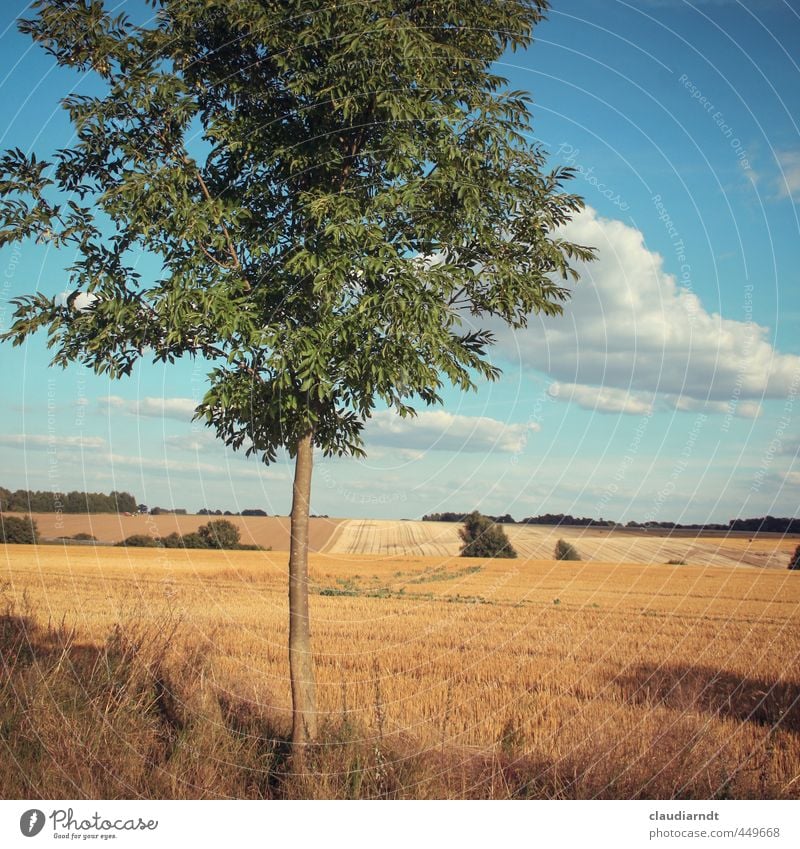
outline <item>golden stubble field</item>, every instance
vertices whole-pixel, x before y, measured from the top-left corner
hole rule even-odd
[[[311,559],[313,634],[320,706],[329,724],[346,720],[377,740],[401,742],[407,752],[443,751],[465,760],[477,755],[510,757],[560,795],[633,797],[800,796],[800,573],[747,567],[677,566],[591,561],[571,563],[529,559],[486,561],[440,556],[316,554]],[[286,553],[274,552],[226,552],[45,546],[3,546],[0,599],[42,622],[70,623],[82,641],[101,645],[114,625],[177,622],[182,644],[200,646],[214,690],[264,708],[288,729],[290,709],[287,652]]]
[[[575,545],[585,560],[612,562],[653,564],[683,561],[688,565],[749,566],[785,569],[790,555],[800,540],[790,537],[705,534],[688,532],[672,533],[661,531],[635,532],[597,528],[503,525],[520,558],[547,559],[552,556],[557,539],[563,538]],[[412,555],[457,557],[462,543],[458,534],[460,524],[453,523],[391,520],[312,518],[310,522],[310,545],[312,550],[335,555]],[[115,543],[133,534],[164,536],[174,532],[183,534],[194,532],[209,521],[223,517],[167,514],[133,516],[102,514],[93,515],[42,513],[33,514],[43,538],[70,536],[81,532],[94,534],[100,542]],[[229,517],[224,518],[239,527],[242,540],[281,552],[289,548],[290,530],[288,517]]]

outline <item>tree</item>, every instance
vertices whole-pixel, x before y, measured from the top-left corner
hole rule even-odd
[[[24,518],[4,515],[0,512],[0,542],[4,543],[19,544],[37,544],[39,536],[37,524],[31,516]]]
[[[790,570],[800,570],[800,545],[798,545],[795,550],[795,551],[790,560],[789,564],[787,568]]]
[[[219,519],[199,527],[197,533],[205,542],[207,548],[226,549],[234,549],[238,547],[240,540],[240,531],[234,524],[227,520],[223,519]]]
[[[575,561],[580,561],[581,558],[576,548],[571,544],[563,539],[559,539],[556,544],[554,551],[554,556],[556,560]]]
[[[458,532],[464,544],[461,549],[461,556],[468,557],[517,558],[517,553],[511,544],[503,528],[496,524],[492,520],[475,510],[464,519],[464,527]]]
[[[491,70],[506,51],[526,47],[549,5],[543,0],[440,0],[430,3],[378,0],[341,7],[323,0],[150,0],[158,14],[145,26],[105,10],[101,1],[40,0],[20,27],[63,65],[98,75],[106,84],[105,95],[64,98],[78,140],[46,162],[15,148],[0,158],[0,243],[36,238],[64,251],[72,294],[64,302],[43,292],[16,299],[15,321],[5,337],[18,345],[40,328],[46,330],[56,366],[78,361],[112,377],[127,376],[142,357],[170,363],[183,356],[208,360],[209,386],[195,413],[229,445],[272,463],[281,447],[294,459],[289,566],[290,672],[293,706],[293,742],[300,751],[316,734],[317,718],[308,606],[308,524],[314,447],[329,455],[363,455],[361,429],[379,403],[409,417],[414,400],[438,404],[445,383],[466,390],[500,373],[487,355],[494,341],[486,320],[521,329],[531,313],[558,314],[566,298],[575,260],[590,260],[593,251],[565,240],[560,229],[583,204],[563,188],[571,169],[547,170],[545,152],[530,142],[529,98]],[[163,270],[155,280],[142,280],[135,265],[143,254],[157,257]]]

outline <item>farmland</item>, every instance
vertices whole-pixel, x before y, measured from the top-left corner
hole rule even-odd
[[[417,523],[352,522],[337,524],[311,560],[312,619],[323,726],[340,742],[310,795],[481,796],[523,795],[544,798],[799,797],[800,793],[800,627],[800,575],[784,569],[790,540],[666,539],[539,528],[511,528],[513,541],[523,553],[550,549],[553,533],[571,539],[584,555],[601,554],[608,559],[567,563],[541,558],[489,561],[451,557],[455,526]],[[290,702],[286,645],[286,554],[278,552],[221,552],[62,546],[4,546],[0,577],[7,622],[62,623],[82,651],[100,651],[113,634],[175,633],[157,667],[171,670],[177,699],[197,716],[179,736],[181,751],[158,769],[158,781],[140,764],[147,759],[131,730],[114,787],[79,784],[75,792],[187,796],[268,795],[273,784],[252,782],[265,760],[247,760],[248,781],[224,771],[243,758],[219,742],[220,727],[249,728],[247,740],[288,733]],[[36,690],[27,716],[49,757],[66,759],[67,740],[83,739],[82,721],[61,706],[57,723],[44,695]],[[66,795],[57,764],[42,769],[27,790]],[[783,559],[783,570],[755,568],[741,560],[759,554]],[[0,779],[13,792],[21,780],[8,765]],[[343,741],[363,747],[346,764]],[[74,771],[86,754],[70,755]],[[665,559],[685,559],[688,565],[666,565]],[[51,631],[42,645],[59,641]],[[378,554],[351,553],[376,547]],[[184,772],[169,773],[174,761]]]
[[[584,559],[603,562],[652,564],[682,561],[689,565],[707,565],[730,566],[745,565],[785,569],[789,556],[798,543],[798,539],[743,534],[727,535],[716,533],[645,531],[533,525],[503,525],[504,529],[521,558],[547,559],[552,557],[556,541],[561,537],[575,545]],[[322,550],[342,554],[377,554],[388,555],[405,554],[457,556],[461,545],[458,532],[461,525],[441,522],[363,520],[341,520]]]
[[[650,531],[637,531],[532,525],[503,525],[520,557],[541,560],[551,558],[557,538],[563,538],[575,545],[583,559],[609,563],[665,564],[671,561],[682,561],[687,565],[710,566],[751,566],[785,569],[789,556],[798,543],[798,539],[769,535],[761,535]],[[336,555],[428,556],[453,557],[458,555],[461,544],[458,534],[460,525],[451,523],[389,520],[312,518],[310,524],[310,550]],[[165,536],[174,532],[185,534],[197,531],[200,526],[218,517],[168,514],[131,516],[107,514],[82,515],[78,514],[33,513],[43,538],[51,538],[91,532],[100,542],[115,543],[134,534]],[[240,529],[242,541],[285,552],[289,546],[289,521],[287,517],[245,517],[225,516]]]

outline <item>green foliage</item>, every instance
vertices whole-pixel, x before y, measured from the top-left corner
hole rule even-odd
[[[36,522],[29,516],[25,518],[4,515],[0,512],[0,542],[4,543],[19,544],[35,544],[38,540],[39,536]]]
[[[111,494],[74,491],[67,493],[49,491],[9,490],[0,486],[0,509],[9,512],[60,512],[73,514],[135,512],[137,508],[136,501],[129,493],[112,491]]]
[[[447,0],[431,4],[382,0],[348,5],[346,14],[326,0],[229,0],[225,3],[160,0],[158,15],[142,27],[93,3],[39,0],[19,26],[63,66],[98,75],[101,84],[92,95],[69,94],[62,100],[77,135],[48,161],[14,148],[0,155],[0,245],[36,239],[63,253],[72,293],[65,303],[43,292],[16,299],[13,325],[3,338],[20,345],[35,331],[46,330],[55,365],[78,361],[113,378],[128,374],[143,355],[168,363],[186,355],[208,359],[210,385],[195,413],[229,445],[273,461],[278,447],[294,448],[307,433],[326,454],[362,454],[362,425],[379,404],[413,416],[412,402],[438,403],[446,383],[465,390],[499,373],[487,354],[495,338],[480,323],[495,320],[521,329],[531,313],[558,314],[569,292],[563,283],[576,276],[571,264],[592,258],[592,250],[563,240],[559,229],[583,204],[563,186],[574,175],[568,167],[546,170],[546,152],[530,142],[529,95],[508,89],[494,66],[507,50],[527,47],[548,6],[544,0]],[[136,269],[144,255],[162,270],[154,280],[143,280]]]
[[[181,541],[182,547],[193,549],[205,549],[209,548],[206,538],[200,535],[199,533],[191,532],[182,536]]]
[[[238,547],[240,542],[240,531],[233,523],[227,520],[219,519],[202,526],[198,530],[198,534],[206,543],[205,547],[209,548],[226,549],[234,549]]]
[[[474,511],[465,518],[464,527],[458,532],[464,544],[461,549],[461,557],[516,558],[517,554],[510,542],[503,528],[491,521],[488,517],[481,515],[478,511]]]
[[[787,568],[790,570],[800,570],[800,545],[798,545],[794,553],[791,558]]]
[[[181,548],[186,547],[185,538],[176,532],[174,532],[166,536],[160,538],[160,544],[166,548]]]
[[[563,539],[559,539],[556,544],[554,552],[554,556],[556,560],[579,561],[582,559],[577,550],[573,545]]]
[[[161,545],[160,541],[156,538],[152,536],[143,534],[135,534],[128,537],[117,544],[120,547],[160,547]]]

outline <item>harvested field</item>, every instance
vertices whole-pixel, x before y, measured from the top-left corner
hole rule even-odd
[[[511,764],[516,792],[546,798],[689,798],[730,797],[797,798],[800,794],[800,573],[736,566],[677,566],[536,560],[487,561],[448,557],[317,554],[311,558],[313,640],[317,659],[318,695],[326,726],[356,728],[371,747],[404,752],[403,758],[446,756],[465,769],[478,760]],[[268,712],[279,729],[288,730],[290,702],[287,662],[286,556],[273,552],[230,552],[66,547],[0,546],[0,595],[9,610],[42,622],[68,622],[84,646],[102,646],[116,624],[121,633],[175,621],[182,645],[193,646],[202,654],[204,699],[193,695],[186,703],[246,704],[259,715]],[[489,788],[465,782],[460,789],[407,777],[404,795],[510,795],[508,772],[500,784]]]
[[[77,514],[33,513],[42,538],[51,539],[63,536],[73,536],[78,533],[91,533],[102,543],[115,543],[135,534],[143,534],[153,536],[166,536],[174,532],[185,534],[197,531],[199,527],[213,520],[223,518],[235,524],[240,530],[242,542],[283,551],[288,550],[290,541],[289,518],[281,516],[265,517],[209,516],[168,514],[128,516],[121,514]],[[312,551],[318,551],[325,546],[338,523],[336,519],[312,518],[310,522],[310,546]]]
[[[457,555],[461,544],[458,535],[459,525],[426,522],[360,519],[341,520],[341,522],[323,550],[330,553],[347,554],[448,556]]]
[[[560,537],[575,545],[584,560],[652,564],[663,564],[679,560],[689,565],[737,566],[745,565],[785,569],[790,555],[800,540],[795,538],[771,536],[726,536],[715,534],[681,532],[677,535],[659,532],[531,525],[502,525],[521,558],[550,559],[557,541]],[[461,524],[437,522],[359,520],[343,520],[323,550],[330,553],[355,554],[458,555],[461,544],[458,534]]]

